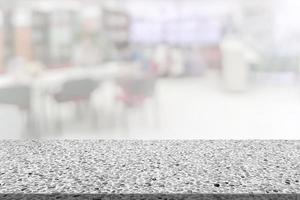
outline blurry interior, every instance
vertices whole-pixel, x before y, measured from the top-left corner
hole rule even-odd
[[[300,123],[300,97],[299,90],[300,54],[300,3],[296,0],[200,0],[58,0],[0,0],[0,138],[5,139],[34,138],[127,139],[299,139]]]

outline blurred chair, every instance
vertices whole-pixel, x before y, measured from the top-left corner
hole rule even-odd
[[[155,85],[156,81],[154,78],[150,78],[136,77],[135,78],[131,77],[132,78],[122,78],[118,80],[117,81],[117,82],[121,89],[121,94],[117,96],[117,99],[124,103],[126,106],[131,107],[138,106],[142,104],[143,104],[146,99],[153,97],[155,89]]]
[[[31,87],[28,85],[16,84],[12,84],[5,87],[1,88],[0,89],[0,104],[12,105],[17,107],[19,110],[25,114],[26,135],[24,136],[29,137],[34,136],[35,132],[35,122],[36,122],[34,118],[33,111],[31,104],[32,97],[31,94],[32,94]]]
[[[57,110],[59,119],[57,119],[57,126],[61,131],[62,127],[62,121],[61,110],[60,105],[71,102],[75,103],[77,111],[78,116],[82,117],[82,110],[79,109],[90,109],[93,111],[91,103],[91,99],[92,95],[98,87],[99,85],[99,81],[89,78],[81,78],[79,79],[75,79],[64,82],[62,86],[58,91],[53,94],[53,97],[58,106],[56,106]],[[97,126],[97,122],[98,116],[96,111],[92,113],[96,114],[94,119]],[[86,106],[87,107],[82,107],[82,106]]]
[[[147,100],[152,99],[154,104],[153,112],[154,110],[156,114],[157,112],[157,102],[155,96],[155,88],[157,80],[156,77],[152,76],[127,76],[129,77],[124,77],[118,78],[116,82],[119,87],[121,92],[117,95],[116,100],[121,103],[123,108],[122,112],[124,124],[127,130],[129,126],[128,122],[129,114],[128,116],[130,110],[137,109],[141,111],[140,113],[144,113],[142,109],[145,109],[145,104]],[[145,121],[145,116],[140,116],[141,120]]]

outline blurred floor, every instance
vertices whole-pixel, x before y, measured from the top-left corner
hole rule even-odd
[[[122,128],[113,128],[106,125],[108,119],[101,121],[105,116],[100,117],[100,125],[98,129],[91,129],[88,121],[80,123],[73,121],[67,122],[62,134],[52,134],[46,138],[73,139],[179,139],[290,139],[300,139],[296,137],[300,131],[300,96],[299,89],[293,84],[283,84],[280,86],[272,86],[273,84],[266,84],[257,86],[253,85],[249,90],[243,93],[228,93],[223,90],[217,74],[211,73],[202,78],[164,79],[160,80],[158,84],[159,119],[160,123],[158,124],[151,119],[151,109],[150,104],[145,111],[147,120],[143,120],[135,113],[129,114],[129,128],[127,131]],[[19,138],[22,127],[22,120],[16,110],[5,107],[1,107],[0,116],[0,122],[1,138],[7,138],[14,139]],[[105,110],[110,109],[106,105]]]

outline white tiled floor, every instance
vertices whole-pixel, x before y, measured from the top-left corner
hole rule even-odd
[[[125,131],[121,128],[92,130],[77,124],[69,124],[65,131],[57,138],[71,138],[88,139],[92,138],[111,139],[300,139],[300,89],[294,84],[287,83],[281,84],[254,84],[246,91],[242,93],[232,93],[222,90],[222,86],[217,74],[209,74],[204,78],[167,79],[159,81],[157,94],[159,105],[159,115],[160,127],[155,126],[150,113],[152,107],[149,105],[146,112],[148,117],[147,123],[142,123],[141,115],[131,114],[129,131]],[[0,129],[2,137],[9,135],[11,139],[17,136],[20,131],[20,118],[16,112],[11,109],[1,108],[0,117]]]
[[[141,138],[145,137],[155,139],[159,138],[166,139],[174,138],[175,139],[300,139],[300,94],[297,87],[289,85],[272,87],[272,86],[253,87],[244,93],[228,93],[222,90],[218,82],[213,83],[206,80],[181,80],[181,82],[174,80],[161,84],[160,91],[161,115],[163,127],[162,131],[144,135],[140,135],[138,131],[132,133],[132,138]]]

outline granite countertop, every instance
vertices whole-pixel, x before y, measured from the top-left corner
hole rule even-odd
[[[82,140],[19,141],[4,140],[0,142],[0,193],[17,193],[34,194],[64,193],[97,194],[101,193],[112,194],[155,194],[162,193],[166,194],[221,193],[240,194],[245,193],[270,194],[274,193],[287,194],[300,194],[300,141],[261,141],[257,140],[237,141],[212,140],[162,141]]]

